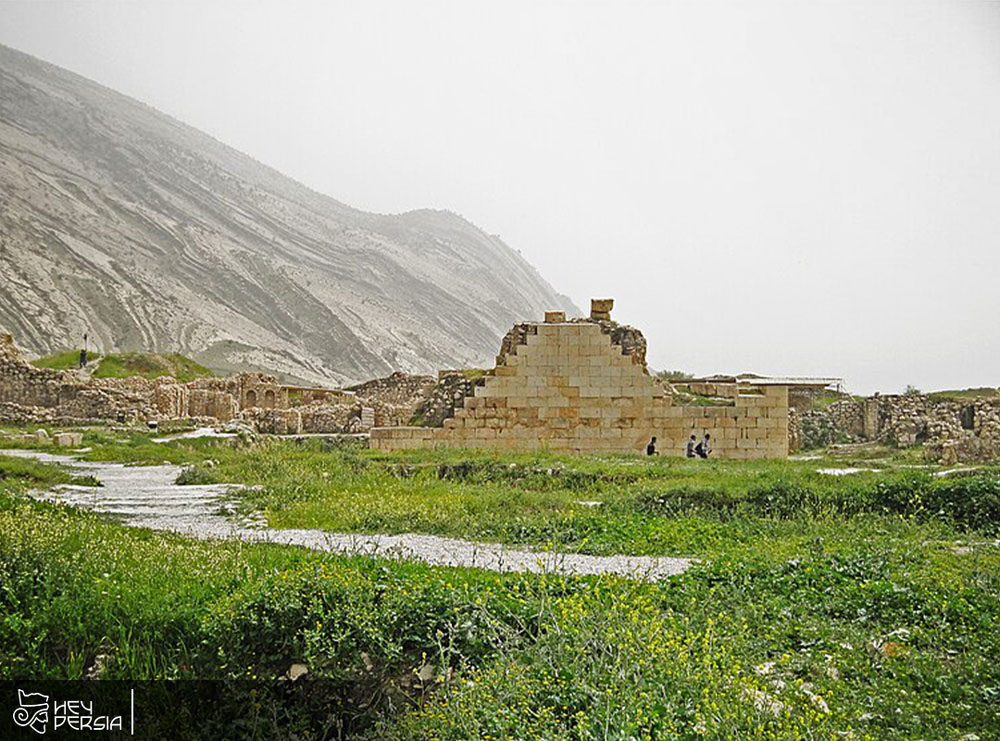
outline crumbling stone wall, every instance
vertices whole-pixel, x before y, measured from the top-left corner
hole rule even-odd
[[[402,372],[396,372],[387,377],[372,380],[356,386],[351,389],[362,404],[374,410],[375,425],[380,426],[393,426],[409,424],[417,410],[430,396],[436,385],[436,381],[432,376],[420,375],[412,375]]]
[[[360,433],[369,431],[374,424],[374,410],[370,407],[365,406],[360,400],[352,399],[337,404],[315,403],[296,408],[301,417],[301,433]]]
[[[0,362],[5,364],[10,363],[23,362],[24,358],[15,343],[12,334],[3,332],[0,336]]]
[[[516,327],[507,338],[524,337],[525,343],[501,353],[503,361],[440,428],[410,427],[374,427],[371,438],[372,447],[385,450],[437,446],[523,450],[547,449],[576,452],[641,452],[651,437],[656,435],[661,453],[682,456],[689,435],[711,434],[715,456],[735,458],[784,457],[788,446],[788,394],[785,385],[742,389],[729,405],[676,407],[661,385],[648,375],[643,362],[645,342],[637,343],[635,332],[618,333],[633,351],[627,354],[600,321],[535,324],[529,328]]]
[[[702,396],[720,398],[735,398],[737,395],[737,385],[734,381],[730,382],[685,382],[679,385],[690,393]]]
[[[825,411],[832,421],[834,427],[841,435],[849,441],[857,441],[864,438],[865,422],[864,405],[852,400],[844,400],[830,404]]]
[[[646,340],[639,329],[626,325],[622,325],[610,319],[591,318],[574,318],[568,323],[586,323],[598,326],[601,332],[611,338],[612,344],[619,348],[622,354],[627,356],[647,374],[646,357]],[[502,337],[500,351],[496,360],[496,366],[505,365],[507,357],[515,353],[517,348],[527,344],[529,336],[537,333],[538,323],[524,322],[515,325]]]
[[[438,381],[429,394],[416,408],[411,419],[411,423],[423,426],[436,427],[442,426],[445,419],[453,417],[457,409],[462,409],[466,398],[474,395],[476,387],[484,385],[486,380],[485,376],[470,376],[466,372],[449,370],[439,372]]]
[[[207,378],[197,379],[186,385],[193,391],[203,392],[193,396],[189,412],[191,416],[217,416],[211,412],[219,410],[219,405],[227,406],[223,394],[233,398],[237,409],[253,408],[274,409],[285,409],[289,408],[288,387],[281,385],[274,376],[268,374],[243,372],[226,378]]]
[[[347,393],[321,389],[309,389],[309,403],[301,407],[301,412],[289,409],[289,392],[295,388],[281,385],[274,376],[257,373],[242,373],[226,378],[203,378],[182,385],[169,376],[152,380],[136,377],[121,379],[92,379],[78,372],[34,368],[21,354],[10,335],[0,335],[0,420],[22,424],[119,420],[180,419],[184,418],[212,422],[226,422],[240,418],[259,426],[258,431],[294,434],[304,432],[355,432],[369,429],[375,423],[371,407]]]
[[[977,397],[963,400],[939,399],[926,395],[877,395],[861,400],[847,400],[833,403],[826,409],[809,411],[803,418],[808,417],[832,431],[832,441],[871,441],[904,447],[923,444],[931,456],[947,463],[987,461],[1000,459],[1000,390],[996,396]],[[798,441],[803,449],[829,444],[825,438],[812,439],[800,431]]]
[[[240,419],[248,423],[259,432],[266,434],[272,434],[281,435],[302,433],[302,420],[301,413],[294,409],[269,409],[254,407],[240,411]]]

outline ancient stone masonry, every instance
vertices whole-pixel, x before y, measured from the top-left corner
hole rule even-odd
[[[436,385],[433,376],[412,375],[401,372],[396,372],[387,377],[369,381],[352,388],[353,394],[367,406],[374,410],[375,424],[379,426],[393,426],[409,424],[417,410],[428,399]]]
[[[383,450],[440,446],[449,447],[582,452],[641,452],[653,435],[657,437],[659,450],[666,455],[683,455],[688,437],[710,434],[714,456],[733,458],[784,457],[788,450],[788,389],[786,385],[734,384],[729,404],[709,406],[675,406],[665,387],[650,376],[644,364],[645,341],[637,329],[620,328],[604,316],[609,309],[596,308],[590,321],[517,324],[503,340],[498,365],[441,427],[377,427],[372,430],[371,446]]]
[[[79,423],[85,421],[179,419],[183,418],[225,423],[234,420],[248,421],[260,431],[280,434],[366,432],[374,423],[373,411],[354,394],[333,389],[295,387],[280,384],[275,377],[257,373],[243,373],[226,378],[203,378],[182,385],[169,376],[152,380],[136,377],[121,379],[92,379],[79,372],[35,368],[24,359],[9,335],[0,335],[0,420],[18,423]]]
[[[569,320],[573,323],[585,322],[595,324],[600,327],[601,332],[609,336],[613,344],[619,347],[620,351],[646,372],[646,341],[639,329],[626,325],[621,325],[609,319],[594,318],[606,315],[605,312],[592,312],[591,317]],[[513,354],[518,346],[526,344],[528,335],[536,333],[537,323],[524,322],[513,326],[501,341],[500,352],[496,360],[497,366],[504,365],[508,355]],[[563,312],[547,312],[548,315],[564,316]]]
[[[453,417],[456,411],[464,407],[465,399],[474,395],[476,387],[485,385],[486,376],[481,373],[473,374],[465,371],[451,370],[439,371],[438,381],[431,390],[429,395],[417,406],[410,422],[422,426],[441,427],[446,419]]]
[[[846,400],[833,403],[827,409],[813,410],[801,415],[794,447],[811,448],[837,442],[873,441],[902,447],[924,444],[930,456],[945,463],[990,461],[1000,459],[1000,390],[995,394],[964,399],[942,398],[922,394],[902,395],[877,395],[859,400]],[[810,433],[810,424],[812,430],[825,430],[827,434]]]

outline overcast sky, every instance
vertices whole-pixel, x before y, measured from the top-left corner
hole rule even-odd
[[[1000,385],[1000,2],[592,2],[267,2],[148,2],[0,2],[0,40],[142,100],[348,204],[384,213],[427,207],[453,209],[517,249],[556,287],[585,309],[591,297],[615,297],[614,317],[643,329],[654,369],[840,376],[857,392]]]

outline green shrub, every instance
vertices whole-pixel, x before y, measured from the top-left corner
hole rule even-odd
[[[184,467],[175,479],[175,484],[180,485],[203,485],[217,483],[218,479],[214,473],[199,466],[195,465],[189,465]]]

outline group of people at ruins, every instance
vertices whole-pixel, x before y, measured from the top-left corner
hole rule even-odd
[[[696,441],[696,437],[693,433],[686,445],[686,457],[690,458],[699,457],[705,459],[708,457],[711,451],[710,442],[710,434],[706,433],[700,442]],[[646,454],[650,456],[659,454],[656,448],[657,437],[653,436],[647,445],[646,450]]]

